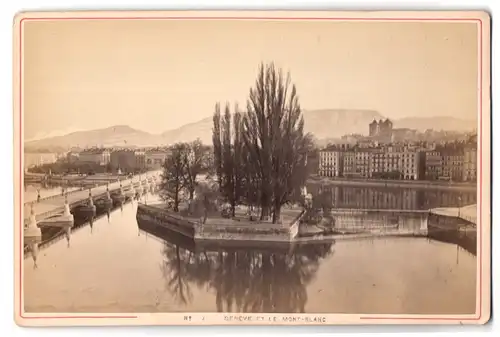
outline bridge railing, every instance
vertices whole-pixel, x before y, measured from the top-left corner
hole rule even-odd
[[[44,197],[41,197],[39,200],[27,201],[24,202],[24,205],[50,200],[58,198],[63,197],[66,195],[69,196],[82,191],[98,187],[100,187],[104,186],[108,184],[113,184],[119,182],[118,178],[117,180],[109,181],[104,181],[106,182],[101,181],[92,187],[87,188],[83,186],[78,189],[73,190],[69,191],[59,194],[55,194]],[[124,179],[126,180],[122,180],[122,184],[130,184],[130,182],[136,177],[134,176],[135,177]]]
[[[64,211],[64,205],[62,205],[48,211],[36,214],[36,221],[40,221],[59,214]],[[139,185],[139,181],[133,181],[133,178],[126,179],[128,180],[121,181],[123,188],[136,187]],[[83,199],[70,202],[70,207],[80,203],[86,201],[87,197],[83,198]],[[99,193],[93,195],[93,198],[100,198],[107,192],[104,190]],[[24,218],[24,228],[29,224],[29,218]],[[110,192],[119,189],[119,185],[110,188]],[[81,192],[81,190],[76,191],[72,191],[72,195],[77,192]],[[62,197],[61,195],[56,195],[58,196],[53,196],[53,198]],[[120,181],[117,181],[113,183],[114,185]],[[105,185],[101,185],[101,187]]]

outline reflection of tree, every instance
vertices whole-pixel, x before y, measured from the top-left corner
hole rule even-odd
[[[307,299],[306,285],[312,281],[319,267],[320,260],[331,253],[331,244],[320,244],[304,246],[297,246],[293,251],[267,252],[252,249],[244,250],[231,250],[204,252],[196,254],[173,245],[166,244],[163,253],[166,261],[162,266],[162,270],[167,282],[169,291],[174,294],[182,304],[187,304],[191,299],[190,284],[214,290],[217,312],[304,312]]]
[[[164,262],[161,264],[161,268],[163,275],[167,281],[167,290],[182,304],[187,304],[192,298],[192,293],[186,278],[185,251],[181,251],[180,247],[176,245],[172,245],[165,243],[163,250],[163,254],[165,258]]]

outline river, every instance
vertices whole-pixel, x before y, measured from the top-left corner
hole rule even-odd
[[[69,247],[66,240],[59,240],[40,249],[35,269],[33,259],[26,257],[24,261],[24,291],[25,311],[33,312],[277,312],[388,314],[471,314],[475,312],[476,298],[476,256],[456,244],[456,240],[440,237],[436,240],[429,238],[391,238],[344,240],[329,243],[302,245],[284,249],[278,247],[233,249],[221,247],[209,249],[167,232],[159,232],[147,224],[138,224],[135,215],[136,203],[129,203],[111,213],[109,219],[104,217],[73,231]]]
[[[335,207],[340,208],[383,209],[425,210],[440,207],[461,207],[476,203],[476,197],[477,193],[474,191],[464,191],[458,192],[455,190],[425,188],[375,187],[333,186],[329,185],[309,184],[307,187],[308,192],[315,196],[321,193],[328,193]]]
[[[63,190],[61,186],[55,185],[44,185],[35,183],[33,184],[24,184],[24,203],[32,202],[37,200],[38,194],[40,192],[40,198],[45,198],[57,195],[61,195]],[[69,192],[80,188],[75,187],[70,187],[65,190]]]

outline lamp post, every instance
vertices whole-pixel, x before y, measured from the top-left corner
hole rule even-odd
[[[461,207],[461,203],[462,199],[460,195],[458,198],[459,203],[458,206],[458,217],[460,218]]]

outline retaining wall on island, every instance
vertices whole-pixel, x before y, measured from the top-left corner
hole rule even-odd
[[[280,224],[274,224],[267,222],[255,222],[243,219],[236,220],[219,217],[211,217],[202,225],[201,219],[185,217],[167,210],[162,204],[152,205],[138,204],[136,219],[147,221],[198,241],[206,240],[221,241],[229,240],[232,241],[257,241],[280,242],[292,242],[298,234],[299,228],[299,223],[305,211],[299,211],[297,216],[293,217],[291,221],[285,221]]]

